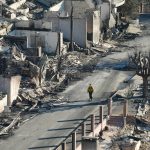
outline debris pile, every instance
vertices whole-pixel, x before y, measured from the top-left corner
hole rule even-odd
[[[118,140],[114,142],[116,143],[112,146],[112,150],[138,150],[140,147],[141,143],[140,139],[133,136],[128,136],[127,137],[123,137],[116,139]]]
[[[15,70],[16,73],[21,73],[22,77],[21,83],[18,96],[16,100],[14,101],[12,105],[14,109],[25,110],[23,109],[30,110],[32,106],[37,111],[35,112],[39,112],[40,106],[43,104],[50,103],[50,108],[48,105],[47,109],[49,110],[50,109],[52,104],[57,102],[61,103],[68,100],[58,97],[58,93],[63,91],[70,81],[74,79],[79,79],[81,76],[81,69],[85,70],[84,69],[84,65],[89,67],[94,65],[94,62],[92,62],[96,56],[97,55],[87,55],[84,53],[73,51],[75,52],[70,52],[65,55],[58,57],[51,56],[49,57],[45,55],[44,54],[41,58],[35,59],[30,59],[28,55],[26,55],[18,50],[19,49],[15,48],[14,48],[12,54],[13,58],[11,63],[10,61],[11,67],[5,69],[11,73],[10,70]],[[18,56],[17,58],[17,59],[13,56]],[[25,59],[18,59],[18,58],[22,58],[21,57]],[[17,69],[20,68],[19,70]]]
[[[114,150],[120,150],[124,149],[123,150],[135,149],[139,150],[138,149],[142,150],[141,149],[146,146],[149,150],[150,146],[150,143],[149,145],[150,139],[148,133],[150,130],[148,131],[145,130],[147,125],[149,124],[143,123],[146,121],[141,121],[141,119],[135,118],[135,122],[133,126],[133,124],[128,125],[124,128],[119,130],[117,134],[117,136],[116,134],[112,140],[112,142],[111,149]],[[140,128],[141,125],[144,128]]]
[[[14,113],[10,112],[12,113],[1,113],[0,116],[0,138],[5,138],[13,134],[13,130],[16,128],[18,128],[21,120],[20,113]]]
[[[123,33],[118,36],[116,38],[117,41],[122,41],[133,40],[140,35],[136,33]]]

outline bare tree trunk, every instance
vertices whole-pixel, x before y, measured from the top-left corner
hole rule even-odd
[[[143,78],[142,76],[143,82],[143,97],[146,98],[147,98],[148,94],[148,77],[144,76]]]

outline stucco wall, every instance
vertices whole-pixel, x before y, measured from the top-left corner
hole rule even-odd
[[[15,30],[13,33],[14,35],[19,36],[27,36],[28,41],[27,48],[35,47],[35,45],[37,46],[41,46],[45,52],[49,53],[53,53],[56,52],[57,45],[58,41],[58,34],[57,32],[45,31],[39,31],[23,30]],[[64,34],[60,33],[62,37],[64,36],[62,35]],[[61,44],[62,46],[62,43]]]
[[[0,113],[4,111],[4,106],[7,106],[7,95],[5,95],[5,97],[1,99],[0,100]]]
[[[87,28],[86,19],[84,19],[74,18],[73,21],[73,41],[75,41],[78,45],[82,47],[86,47],[87,37]],[[61,19],[60,20],[60,31],[64,33],[63,34],[64,38],[70,41],[70,19],[68,18],[63,18]]]
[[[6,77],[0,76],[0,91],[5,92],[3,93],[7,93],[7,105],[10,106],[14,99],[15,100],[17,98],[18,92],[20,86],[21,76],[17,75],[19,76]]]

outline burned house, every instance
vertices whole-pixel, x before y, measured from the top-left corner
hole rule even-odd
[[[62,31],[64,35],[64,39],[70,41],[71,35],[71,31],[72,33],[72,37],[74,42],[81,47],[86,48],[84,47],[89,47],[94,44],[99,44],[99,43],[101,39],[101,30],[103,26],[107,26],[108,27],[110,15],[110,4],[109,2],[97,1],[86,1],[88,0],[80,1],[69,1],[65,0],[50,8],[48,12],[45,13],[44,20],[51,21],[52,23],[52,30],[55,31]],[[72,31],[71,28],[71,14],[72,16]],[[72,15],[71,13],[72,10]]]
[[[41,85],[41,84],[45,79],[47,70],[50,70],[52,72],[52,76],[55,73],[51,67],[50,62],[51,61],[45,54],[45,53],[50,54],[55,54],[59,52],[59,54],[60,54],[64,47],[62,38],[63,34],[62,33],[52,32],[50,28],[50,23],[44,22],[35,22],[35,28],[32,28],[33,23],[27,22],[22,22],[24,21],[20,22],[16,22],[14,31],[10,32],[10,34],[3,37],[0,42],[1,53],[0,58],[0,81],[1,85],[0,88],[0,92],[4,92],[7,97],[7,102],[5,97],[2,97],[0,101],[0,111],[2,111],[6,105],[11,107],[12,102],[17,98],[20,86],[21,81],[21,77],[22,77],[27,80],[33,85],[35,85],[34,87]]]
[[[63,42],[63,34],[60,32],[53,32],[51,29],[51,22],[41,21],[20,21],[15,24],[15,30],[12,31],[9,35],[17,37],[26,37],[27,39],[26,44],[27,42],[26,48],[32,48],[41,47],[44,52],[50,54],[56,54],[58,49],[58,47],[60,47],[59,50],[62,51],[64,47]]]

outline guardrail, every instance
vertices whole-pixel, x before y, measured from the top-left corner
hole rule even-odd
[[[66,144],[67,138],[68,140],[71,136],[72,138],[72,150],[81,150],[81,142],[77,147],[76,144],[76,132],[81,126],[82,130],[81,132],[82,136],[86,136],[86,121],[88,121],[89,117],[90,119],[91,131],[88,135],[87,133],[87,136],[94,136],[100,132],[98,131],[100,131],[105,128],[107,121],[107,116],[104,116],[103,113],[103,106],[100,106],[99,109],[99,122],[96,126],[95,122],[96,118],[94,113],[91,114],[82,120],[72,131],[71,133],[70,131],[70,134],[66,136],[66,138],[61,141],[60,144],[56,145],[58,146],[53,149],[56,150],[61,147],[62,150],[66,150]]]

